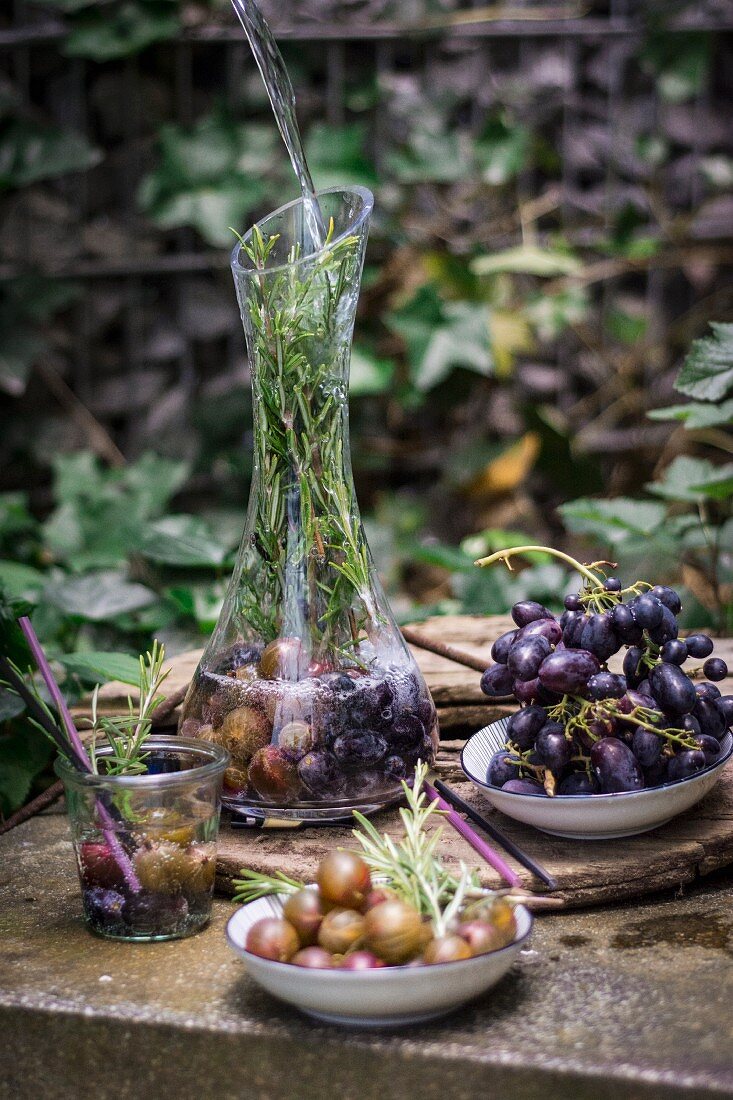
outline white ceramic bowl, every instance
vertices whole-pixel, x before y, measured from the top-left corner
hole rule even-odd
[[[544,832],[564,837],[585,840],[611,839],[629,836],[655,829],[693,806],[711,790],[733,751],[733,737],[728,732],[721,744],[721,755],[715,763],[690,777],[640,791],[597,795],[557,796],[550,798],[539,795],[505,792],[488,784],[486,778],[489,761],[493,754],[503,748],[507,737],[508,718],[496,722],[477,732],[465,745],[461,758],[462,767],[469,779],[482,790],[492,805],[511,818],[533,826]]]
[[[271,994],[315,1018],[329,1022],[365,1027],[386,1027],[417,1023],[441,1016],[486,992],[507,973],[530,934],[533,919],[524,906],[516,906],[517,933],[513,942],[502,949],[466,960],[420,967],[403,966],[361,971],[310,969],[263,959],[247,951],[245,945],[249,929],[259,918],[282,915],[282,905],[277,897],[268,897],[245,904],[229,920],[226,931],[228,943],[245,961],[250,976]]]

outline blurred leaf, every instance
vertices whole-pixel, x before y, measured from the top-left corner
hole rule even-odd
[[[677,456],[665,470],[661,478],[653,483],[648,483],[646,487],[653,494],[670,500],[697,503],[707,495],[703,487],[707,485],[714,485],[721,476],[725,478],[729,475],[733,465],[718,467],[710,461],[686,456]]]
[[[620,545],[630,538],[647,537],[654,533],[665,521],[666,509],[663,504],[620,497],[609,500],[580,499],[563,504],[558,509],[568,530],[572,532],[593,537],[601,544]]]
[[[392,382],[395,364],[392,360],[381,358],[373,354],[362,342],[354,345],[351,355],[351,360],[349,390],[351,396],[356,397],[368,395],[377,395],[388,391]]]
[[[419,127],[411,133],[408,144],[403,150],[391,150],[387,156],[388,171],[404,184],[428,182],[445,183],[455,182],[468,176],[471,171],[471,164],[459,132],[435,132],[431,129]]]
[[[178,6],[173,0],[127,0],[127,2],[112,4],[107,3],[86,5],[74,16],[69,34],[62,51],[71,57],[81,57],[100,62],[131,56],[154,42],[175,37],[180,29]]]
[[[711,322],[712,335],[694,341],[675,383],[675,388],[680,392],[702,401],[717,401],[724,397],[733,385],[733,324]]]
[[[6,310],[0,310],[0,390],[14,397],[21,396],[25,391],[32,367],[47,346],[43,338],[32,329],[26,326],[21,322],[10,325],[6,319]]]
[[[517,310],[509,310],[493,309],[490,315],[489,324],[490,341],[497,377],[503,378],[510,374],[516,355],[533,351],[534,345],[531,329],[524,312]]]
[[[200,632],[209,635],[215,626],[222,607],[226,584],[225,580],[198,584],[173,586],[167,590],[167,594],[183,615],[194,620]]]
[[[4,126],[0,135],[0,190],[26,186],[41,180],[59,177],[74,172],[83,171],[100,162],[102,154],[88,143],[84,137],[70,130],[63,130],[33,122],[15,120]]]
[[[647,329],[647,318],[639,314],[634,314],[618,307],[611,307],[607,312],[605,318],[605,325],[609,336],[623,344],[630,345],[636,344],[645,336]]]
[[[340,126],[323,123],[315,123],[310,127],[305,144],[307,158],[315,184],[319,188],[350,185],[375,186],[378,180],[374,167],[363,153],[366,129],[363,123],[351,123]]]
[[[704,90],[708,78],[711,48],[710,34],[703,32],[688,31],[682,34],[659,32],[646,43],[642,56],[650,63],[657,74],[658,88],[661,98],[670,103],[681,103],[692,99]]]
[[[525,313],[529,322],[534,328],[539,339],[548,342],[557,338],[569,327],[583,323],[590,315],[591,303],[587,290],[582,287],[568,287],[553,294],[538,294],[530,296],[525,306]]]
[[[91,6],[97,1],[95,0],[30,0],[30,2],[39,6],[46,8],[51,8],[66,13],[72,13]]]
[[[539,453],[540,443],[538,435],[529,431],[487,464],[477,477],[473,478],[467,487],[468,495],[475,498],[496,496],[512,492],[526,479]]]
[[[54,747],[47,738],[27,721],[19,720],[11,733],[0,737],[0,813],[7,817],[24,803],[30,791],[33,780],[47,767],[55,753]]]
[[[700,170],[707,182],[712,186],[722,190],[727,190],[733,188],[733,158],[720,155],[702,158],[700,162]]]
[[[136,686],[139,684],[140,668],[139,660],[125,653],[104,653],[78,652],[59,656],[58,660],[63,665],[67,672],[93,684],[117,681]]]
[[[142,181],[138,195],[139,204],[161,228],[172,228],[189,225],[197,229],[208,242],[216,246],[232,245],[234,238],[228,226],[244,226],[249,216],[266,195],[263,177],[273,162],[276,134],[260,126],[237,123],[222,109],[217,109],[189,128],[172,125],[163,126],[159,132],[160,165]]]
[[[33,599],[43,587],[48,578],[38,570],[30,566],[14,561],[0,561],[0,586],[10,598],[17,597],[28,599]]]
[[[529,243],[499,252],[478,257],[471,261],[471,268],[478,276],[492,275],[503,272],[534,275],[546,277],[550,276],[573,275],[580,273],[583,265],[579,259],[568,252],[557,249],[544,248]]]
[[[404,339],[411,368],[411,379],[417,391],[426,392],[444,380],[455,367],[462,367],[486,375],[492,374],[493,365],[488,336],[488,311],[485,306],[470,302],[453,301],[443,302],[432,283],[420,288],[410,302],[387,317],[385,322]]]
[[[650,419],[661,421],[673,420],[683,422],[688,430],[733,424],[733,397],[718,404],[710,403],[691,402],[687,404],[676,405],[653,410],[648,413]]]
[[[699,491],[707,498],[719,500],[725,500],[733,495],[733,464],[730,463],[717,468],[716,473],[702,482],[691,487],[693,491]]]
[[[155,593],[141,584],[129,582],[124,573],[117,571],[99,571],[50,583],[44,592],[44,598],[53,606],[74,617],[95,622],[110,620],[122,614],[137,611],[156,602],[157,598]]]
[[[450,572],[466,572],[474,569],[474,561],[462,549],[431,542],[413,542],[410,548],[410,559],[426,565],[437,566],[443,568]]]
[[[200,518],[190,515],[169,515],[149,525],[143,530],[139,546],[140,553],[151,560],[164,564],[180,567],[216,567],[222,564],[227,554],[227,548],[215,540],[208,525]]]
[[[23,713],[25,709],[25,705],[18,695],[6,688],[0,686],[0,724],[5,722]]]
[[[137,546],[144,521],[157,517],[187,476],[188,466],[149,453],[122,469],[104,469],[93,455],[82,452],[56,458],[54,488],[58,506],[43,526],[46,543],[58,559],[76,571],[122,565]]]
[[[521,124],[509,122],[506,116],[502,114],[490,120],[484,130],[483,134],[474,142],[473,149],[477,164],[483,179],[491,185],[501,185],[516,177],[526,167],[530,146],[531,135],[529,130]]]

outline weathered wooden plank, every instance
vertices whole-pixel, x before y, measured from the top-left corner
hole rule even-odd
[[[725,771],[719,783],[700,806],[658,830],[635,837],[611,841],[575,841],[547,835],[507,818],[491,808],[480,792],[459,775],[456,749],[442,747],[436,770],[466,799],[541,863],[558,879],[558,895],[568,908],[598,905],[691,883],[698,878],[733,863],[733,765]],[[320,826],[281,831],[235,831],[225,827],[222,832],[217,863],[217,882],[221,892],[232,893],[232,880],[244,866],[269,874],[277,870],[305,879],[311,879],[321,858],[333,846],[354,844],[349,828],[341,826]],[[457,867],[461,860],[476,869],[484,885],[496,886],[501,883],[494,870],[479,862],[472,848],[446,824],[441,848],[447,865]],[[397,810],[390,810],[373,818],[377,827],[393,836],[402,835]],[[527,871],[516,865],[524,886],[533,889],[543,888]]]

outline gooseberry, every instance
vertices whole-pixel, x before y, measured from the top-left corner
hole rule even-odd
[[[289,897],[283,907],[283,916],[297,931],[301,944],[308,946],[316,943],[320,926],[324,916],[324,912],[320,896],[316,890],[304,888]]]
[[[384,968],[385,963],[373,953],[368,951],[359,950],[351,953],[342,960],[339,968],[343,969],[357,971],[380,968]]]
[[[320,946],[333,954],[344,954],[358,942],[364,936],[364,917],[354,909],[334,908],[325,915],[318,930],[317,938]]]
[[[371,888],[371,878],[368,866],[357,854],[344,850],[333,850],[320,863],[317,874],[317,881],[322,898],[328,902],[349,909],[361,909]]]
[[[308,946],[296,952],[290,961],[292,964],[307,968],[320,969],[329,969],[334,967],[334,962],[330,953],[322,948],[317,946]]]
[[[287,920],[265,917],[253,924],[249,930],[246,941],[246,950],[260,957],[274,961],[287,962],[300,950],[300,944],[296,930]]]
[[[472,954],[471,948],[466,940],[459,935],[447,934],[447,935],[433,939],[428,943],[423,954],[423,961],[429,965],[441,963],[460,961],[470,958]]]
[[[388,964],[401,964],[418,952],[424,941],[424,928],[420,915],[413,907],[398,899],[384,901],[370,909],[366,914],[364,924],[365,941],[370,949]]]

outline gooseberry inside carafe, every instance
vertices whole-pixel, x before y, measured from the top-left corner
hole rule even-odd
[[[180,732],[221,743],[231,752],[232,764],[225,776],[225,802],[269,807],[282,816],[323,819],[347,815],[353,807],[369,812],[396,799],[419,758],[432,763],[437,743],[436,712],[426,685],[394,621],[373,564],[358,511],[350,463],[348,439],[348,374],[352,335],[372,201],[369,191],[356,189],[323,191],[318,197],[328,228],[324,246],[312,255],[301,255],[304,213],[302,199],[287,205],[256,226],[234,250],[232,266],[252,370],[254,430],[253,478],[243,538],[219,620],[192,681],[183,709]]]

